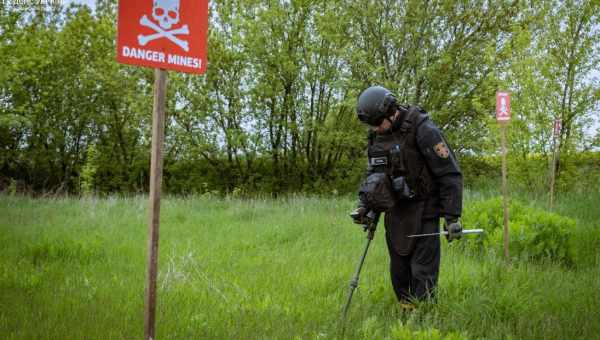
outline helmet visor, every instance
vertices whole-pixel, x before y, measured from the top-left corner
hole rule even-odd
[[[369,125],[375,127],[381,125],[382,123],[386,117],[385,115],[369,115],[362,111],[358,112],[358,117],[361,122]]]

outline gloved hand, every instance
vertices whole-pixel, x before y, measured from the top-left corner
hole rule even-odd
[[[448,242],[452,242],[451,241],[456,239],[460,239],[462,235],[462,226],[456,217],[446,217],[445,220],[444,226],[444,230],[448,232],[446,236]]]
[[[358,224],[363,225],[368,223],[368,219],[367,215],[368,211],[365,207],[360,206],[351,213],[350,214],[351,218],[352,218],[354,223]]]

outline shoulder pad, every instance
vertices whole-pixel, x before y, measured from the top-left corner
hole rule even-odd
[[[419,106],[415,105],[411,105],[408,110],[410,119],[414,122],[414,126],[418,127],[420,125],[425,121],[429,119],[429,115],[428,114],[424,109]]]
[[[435,178],[451,173],[456,174],[460,174],[460,168],[453,152],[438,127],[430,120],[426,119],[425,122],[419,128],[417,136],[417,142],[419,149]]]
[[[421,107],[417,105],[411,105],[410,108],[414,110],[421,112],[419,113],[426,113],[424,114],[428,113]]]

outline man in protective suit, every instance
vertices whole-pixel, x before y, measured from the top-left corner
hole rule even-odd
[[[361,187],[359,207],[352,215],[356,223],[363,224],[369,211],[385,212],[386,239],[390,258],[391,281],[398,300],[405,306],[410,306],[411,301],[433,297],[438,278],[440,259],[440,240],[438,236],[415,238],[408,238],[409,235],[439,232],[440,217],[444,219],[444,227],[448,232],[448,242],[461,237],[463,231],[459,221],[462,208],[462,175],[455,156],[438,128],[430,119],[427,113],[419,107],[400,105],[390,91],[380,86],[371,86],[359,96],[357,110],[359,120],[371,126],[369,135],[367,179]],[[376,186],[366,184],[373,181],[391,186],[392,202],[385,204],[377,201],[375,197],[389,197],[390,195],[379,196],[377,192],[367,192]],[[381,180],[384,173],[385,181]]]

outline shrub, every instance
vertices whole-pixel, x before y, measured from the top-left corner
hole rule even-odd
[[[509,236],[510,252],[513,257],[520,257],[537,260],[549,259],[569,265],[573,263],[573,251],[570,241],[571,235],[575,227],[575,221],[570,218],[528,206],[516,200],[511,200],[509,209]],[[480,228],[486,231],[481,237],[464,244],[479,249],[494,249],[500,252],[503,248],[503,216],[502,197],[498,197],[487,200],[474,202],[466,207],[463,221],[466,228]]]

